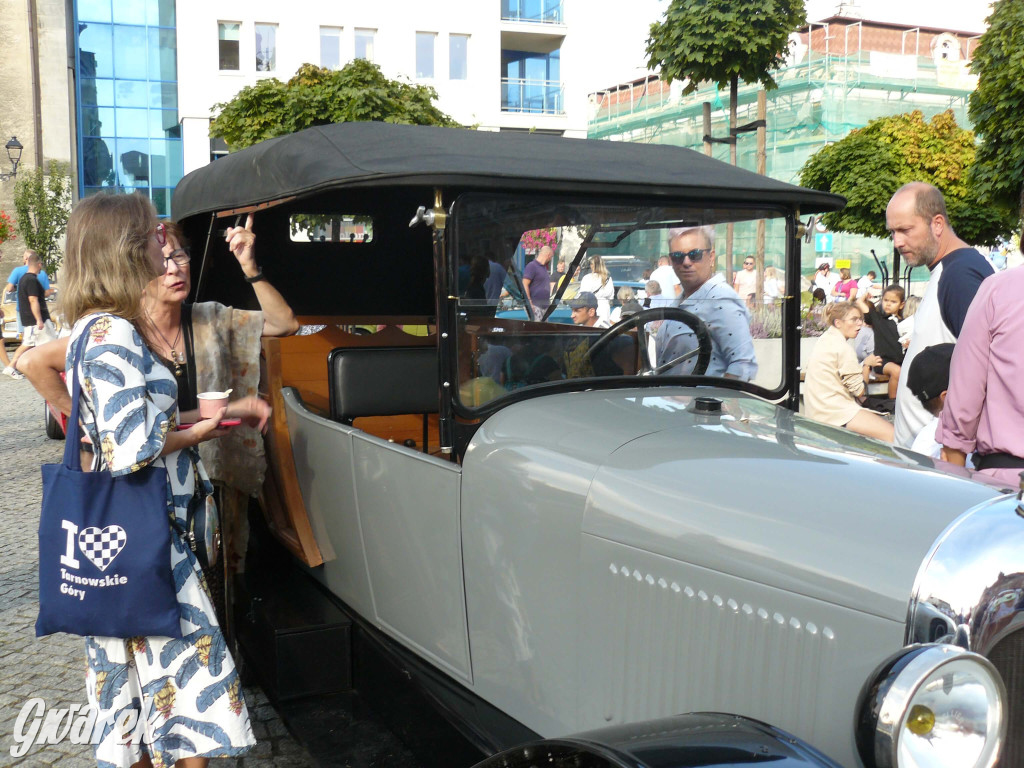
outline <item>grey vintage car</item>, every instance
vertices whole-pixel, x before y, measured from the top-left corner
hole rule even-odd
[[[200,254],[196,297],[245,307],[253,301],[216,232],[240,214],[255,212],[261,266],[306,324],[304,335],[263,343],[264,387],[276,410],[266,444],[270,467],[261,500],[262,518],[289,556],[256,556],[234,595],[237,634],[246,646],[269,607],[325,599],[353,623],[353,635],[293,635],[253,661],[283,698],[315,692],[339,665],[348,674],[350,643],[377,646],[495,764],[583,764],[581,749],[642,765],[719,765],[978,766],[1023,765],[1024,515],[1015,495],[917,455],[799,417],[799,215],[838,209],[843,199],[770,180],[679,148],[359,122],[317,127],[242,150],[185,177],[174,194],[173,211]],[[479,288],[487,264],[497,263],[520,289],[523,245],[551,233],[577,263],[594,251],[653,259],[668,251],[671,230],[711,226],[722,272],[726,242],[786,269],[786,295],[778,305],[745,309],[721,305],[649,310],[607,329],[496,317],[493,288]],[[689,339],[690,354],[663,364],[656,327],[664,323]],[[740,379],[707,374],[732,353],[750,357]],[[749,332],[722,333],[721,312],[746,313]]]

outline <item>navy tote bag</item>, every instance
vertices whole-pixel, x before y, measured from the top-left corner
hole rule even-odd
[[[36,625],[37,637],[56,633],[123,638],[139,636],[181,637],[180,614],[171,567],[171,533],[167,502],[166,471],[163,467],[147,467],[114,478],[108,470],[82,472],[77,433],[81,388],[77,369],[92,322],[80,336],[72,355],[72,404],[63,464],[42,465],[43,494],[39,531],[39,612]]]

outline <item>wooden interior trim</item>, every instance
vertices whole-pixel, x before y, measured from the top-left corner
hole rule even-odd
[[[323,564],[323,557],[315,539],[297,480],[282,391],[280,338],[267,338],[263,342],[267,371],[267,381],[271,384],[269,392],[270,402],[273,409],[265,442],[268,459],[268,469],[263,490],[264,512],[268,525],[286,547],[308,566],[314,567]]]
[[[388,325],[375,333],[365,335],[349,333],[339,328],[337,324],[376,325],[379,317],[346,323],[335,316],[324,318],[326,327],[316,334],[263,339],[263,356],[266,367],[264,379],[269,385],[268,397],[273,410],[265,440],[268,459],[268,469],[263,489],[263,506],[268,525],[284,545],[303,562],[310,566],[323,564],[322,552],[316,542],[298,483],[288,428],[282,389],[289,386],[294,387],[308,406],[326,417],[329,412],[328,357],[331,350],[338,347],[404,347],[437,346],[436,332],[429,336],[412,335],[391,324],[395,318],[388,318]],[[359,427],[371,434],[400,443],[411,438],[422,449],[422,417],[407,415],[360,419]],[[435,414],[429,419],[430,443],[428,450],[437,448],[437,418]],[[422,317],[409,318],[418,330],[424,327]]]

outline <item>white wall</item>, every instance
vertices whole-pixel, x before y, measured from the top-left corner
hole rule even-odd
[[[287,81],[303,62],[320,63],[319,26],[342,27],[342,65],[354,57],[356,28],[376,29],[374,59],[389,78],[403,77],[435,87],[439,96],[439,107],[461,123],[491,130],[510,128],[558,130],[569,136],[586,136],[589,92],[643,74],[643,50],[649,25],[659,17],[665,0],[637,0],[627,7],[609,0],[564,0],[564,23],[557,30],[565,35],[561,50],[561,78],[565,88],[565,115],[502,113],[500,102],[501,21],[499,0],[450,0],[438,5],[415,0],[385,0],[356,4],[311,0],[214,0],[204,3],[180,0],[177,5],[179,101],[183,130],[186,173],[209,162],[209,146],[206,132],[213,105],[230,99],[243,87],[267,76]],[[239,73],[218,71],[217,21],[242,22]],[[255,22],[277,23],[277,72],[255,72]],[[435,32],[435,79],[415,80],[415,32]],[[469,34],[467,81],[449,81],[448,34]]]

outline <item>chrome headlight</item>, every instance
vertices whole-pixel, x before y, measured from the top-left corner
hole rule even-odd
[[[989,768],[996,763],[1006,732],[1006,692],[1003,682],[994,666],[982,656],[952,645],[924,645],[905,649],[882,665],[862,693],[858,708],[857,745],[862,761],[871,768]]]

